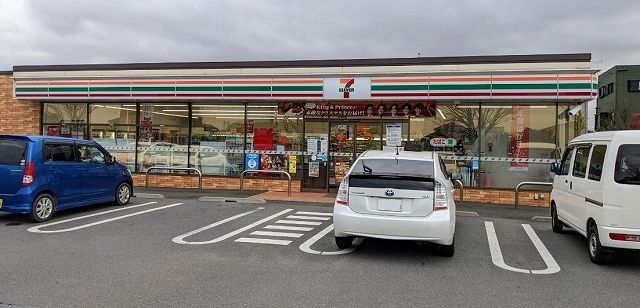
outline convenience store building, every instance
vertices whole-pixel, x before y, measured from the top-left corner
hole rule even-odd
[[[491,191],[511,191],[521,181],[546,181],[550,180],[549,167],[570,140],[585,130],[584,118],[568,116],[567,111],[576,105],[596,98],[597,81],[590,54],[528,55],[335,60],[105,64],[15,66],[11,72],[0,73],[0,101],[4,119],[0,119],[0,133],[40,134],[95,139],[134,173],[137,184],[144,185],[144,172],[151,166],[163,165],[199,168],[204,175],[204,188],[238,189],[242,170],[282,170],[292,174],[294,191],[327,191],[339,184],[345,172],[361,152],[371,149],[444,152],[448,169],[461,174],[468,193],[475,191],[478,196],[489,196]],[[187,176],[162,174],[151,177],[150,186],[197,187],[197,179]],[[246,181],[245,188],[260,190],[286,190],[286,182],[276,176],[263,175]]]

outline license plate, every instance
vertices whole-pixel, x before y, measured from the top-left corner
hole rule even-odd
[[[393,199],[379,199],[378,206],[377,210],[378,209],[379,211],[400,212],[402,211],[401,200]]]

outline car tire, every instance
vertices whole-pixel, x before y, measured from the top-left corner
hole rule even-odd
[[[552,205],[551,210],[551,220],[552,228],[553,232],[557,233],[561,233],[563,230],[563,224],[558,219],[556,206],[554,205]]]
[[[604,250],[600,243],[598,231],[597,227],[594,223],[589,229],[588,234],[588,250],[591,261],[595,264],[601,265],[607,263],[608,258],[608,254]]]
[[[56,200],[52,195],[45,193],[38,195],[32,204],[31,209],[30,217],[34,222],[38,223],[46,221],[51,218],[56,207]]]
[[[131,186],[127,183],[124,182],[119,184],[116,190],[115,197],[115,201],[116,205],[120,206],[124,206],[128,204],[130,202],[131,196]]]
[[[453,257],[455,253],[455,241],[450,245],[439,245],[438,250],[439,255],[446,257]]]
[[[354,238],[350,236],[346,237],[335,237],[335,241],[338,248],[342,249],[346,249],[351,247]]]

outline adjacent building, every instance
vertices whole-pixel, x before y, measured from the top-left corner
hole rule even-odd
[[[486,192],[513,189],[519,181],[549,181],[549,163],[555,161],[568,142],[585,130],[585,121],[569,115],[568,110],[596,97],[598,86],[590,54],[548,54],[544,55],[525,55],[333,60],[159,63],[18,66],[0,75],[1,133],[40,134],[97,140],[134,173],[139,185],[149,167],[158,165],[194,167],[203,171],[205,188],[238,189],[240,174],[245,170],[268,170],[285,171],[292,175],[294,190],[327,191],[339,184],[357,156],[367,150],[441,151],[450,171],[461,174],[466,187]],[[197,183],[192,177],[173,175],[153,176],[152,186],[192,187]],[[276,176],[265,174],[248,182],[248,189],[283,190],[287,186]]]
[[[613,130],[617,130],[640,129],[640,65],[617,65],[599,75],[598,94],[596,113],[596,130],[600,131]]]

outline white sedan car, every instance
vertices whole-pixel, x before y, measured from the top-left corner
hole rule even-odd
[[[351,246],[354,237],[363,237],[387,239],[424,241],[437,244],[442,256],[454,256],[455,210],[455,205],[452,192],[453,186],[447,173],[443,162],[436,152],[402,152],[368,151],[360,156],[353,165],[340,185],[334,206],[334,225],[336,245],[343,250]]]

